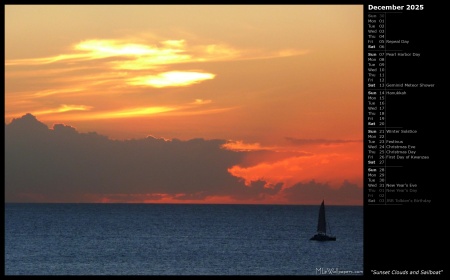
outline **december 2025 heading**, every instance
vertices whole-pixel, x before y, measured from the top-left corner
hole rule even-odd
[[[396,5],[370,5],[370,4],[366,7],[371,11],[395,11],[412,10],[416,10],[416,11],[420,10],[424,10],[424,5],[422,4],[416,4]]]

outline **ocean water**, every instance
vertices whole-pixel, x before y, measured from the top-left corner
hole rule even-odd
[[[310,241],[316,230],[319,206],[269,205],[216,205],[144,204],[16,204],[6,203],[5,208],[5,275],[305,275],[330,274],[361,275],[363,270],[363,208],[355,206],[326,206],[326,214],[336,241],[324,242]]]

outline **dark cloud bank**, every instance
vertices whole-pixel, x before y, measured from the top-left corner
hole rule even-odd
[[[281,191],[282,183],[268,187],[264,181],[253,182],[251,186],[245,186],[243,180],[228,173],[227,169],[239,163],[248,152],[237,152],[221,148],[226,140],[213,140],[195,139],[184,141],[174,139],[170,141],[149,137],[143,139],[119,141],[110,139],[96,133],[79,133],[72,127],[57,123],[51,130],[30,113],[5,125],[5,202],[86,202],[90,198],[106,196],[116,197],[117,201],[130,201],[147,193],[149,198],[157,199],[162,194],[168,194],[179,200],[201,200],[211,196],[229,196],[237,200],[260,200],[283,191],[289,203],[296,203],[303,200],[304,195],[308,200],[316,196],[319,201],[325,192],[334,196],[338,200],[360,200],[363,192],[355,186],[345,182],[340,190],[332,190],[326,185],[317,184],[313,181],[305,185],[299,184]],[[317,195],[314,190],[317,186],[320,190]]]

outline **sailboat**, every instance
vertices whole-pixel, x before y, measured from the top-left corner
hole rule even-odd
[[[335,241],[337,237],[330,235],[327,234],[326,226],[327,228],[325,213],[325,209],[324,200],[323,200],[320,206],[319,213],[317,229],[317,233],[309,240],[324,241]]]

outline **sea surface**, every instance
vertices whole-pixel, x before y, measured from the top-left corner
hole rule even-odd
[[[308,240],[316,233],[319,206],[269,205],[134,204],[19,204],[5,203],[5,275],[319,275],[361,275],[363,270],[363,208],[356,206],[326,206],[326,216],[336,241],[321,242]]]

